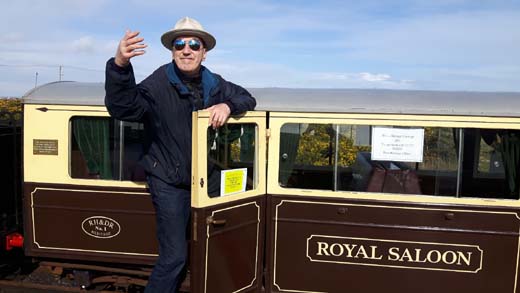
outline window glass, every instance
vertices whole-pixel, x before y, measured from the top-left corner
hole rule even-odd
[[[422,194],[435,195],[456,196],[457,192],[457,178],[458,162],[457,153],[459,146],[458,138],[459,129],[452,128],[424,127],[424,132],[423,161],[415,164],[408,163],[410,167],[415,167],[420,179],[420,185]]]
[[[281,187],[326,190],[409,194],[419,194],[441,196],[506,198],[518,198],[519,180],[520,172],[516,171],[520,163],[520,135],[518,131],[508,130],[467,129],[440,127],[410,127],[326,124],[303,124],[290,123],[282,125],[280,137],[279,182]]]
[[[144,168],[138,163],[143,153],[143,143],[145,139],[144,134],[144,126],[142,123],[132,122],[122,122],[123,128],[123,139],[121,141],[123,146],[121,149],[123,161],[122,162],[120,178],[123,180],[138,181],[145,181],[146,179]]]
[[[208,159],[207,163],[208,193],[209,197],[215,197],[253,189],[256,168],[255,167],[256,136],[257,130],[256,124],[248,123],[240,124],[227,124],[215,130],[210,127],[207,132],[208,144]]]
[[[460,195],[464,197],[474,197],[477,193],[478,197],[495,198],[518,199],[519,179],[520,173],[517,171],[520,165],[520,143],[518,130],[494,129],[465,129],[463,135],[464,149],[461,173],[462,180],[460,190]]]
[[[70,174],[72,178],[117,180],[145,181],[144,174],[141,167],[137,163],[142,152],[143,130],[143,124],[118,121],[108,117],[72,117],[71,122]]]
[[[285,124],[282,128],[282,132],[280,144],[280,185],[287,187],[314,189],[332,189],[332,172],[333,162],[332,151],[334,142],[332,132],[332,125],[328,124]]]

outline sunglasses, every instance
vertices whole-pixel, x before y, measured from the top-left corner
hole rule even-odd
[[[194,51],[196,51],[200,50],[202,46],[201,42],[195,39],[192,39],[187,42],[190,49]],[[183,50],[186,45],[186,41],[182,39],[178,39],[173,42],[173,47],[178,51]]]

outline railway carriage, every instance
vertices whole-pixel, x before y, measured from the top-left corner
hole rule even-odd
[[[2,159],[2,167],[0,173],[0,185],[2,189],[0,193],[0,258],[8,258],[7,251],[11,251],[15,247],[20,247],[24,244],[20,242],[23,236],[19,233],[22,225],[21,204],[21,164],[18,163],[21,161],[21,147],[22,113],[18,111],[13,112],[5,111],[0,111],[0,152]],[[6,265],[0,264],[0,276],[5,269]]]
[[[225,126],[217,130],[208,128],[208,111],[193,112],[192,207],[189,278],[190,292],[517,292],[520,250],[519,182],[520,170],[520,93],[445,92],[430,91],[251,88],[259,104],[256,110],[230,119]],[[24,202],[26,254],[33,257],[144,265],[152,265],[157,255],[154,212],[145,181],[145,175],[138,162],[145,133],[141,124],[115,120],[109,116],[104,106],[103,84],[58,82],[36,88],[24,97]]]

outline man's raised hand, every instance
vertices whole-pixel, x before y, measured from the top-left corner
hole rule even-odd
[[[124,36],[121,40],[118,47],[115,57],[115,62],[118,66],[122,67],[126,67],[130,63],[130,59],[136,56],[143,55],[146,51],[142,50],[148,46],[143,42],[144,38],[138,37],[140,32],[127,30]]]

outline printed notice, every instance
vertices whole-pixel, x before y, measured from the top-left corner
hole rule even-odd
[[[58,155],[58,140],[38,139],[33,139],[33,154],[36,155]]]
[[[373,127],[372,132],[372,145],[371,160],[391,161],[414,162],[423,162],[423,157],[424,133],[424,129],[420,128],[407,129],[405,128],[377,127]]]
[[[242,168],[238,169],[222,170],[221,173],[221,190],[220,194],[223,196],[241,192],[245,192],[246,188],[247,172],[247,168]]]

